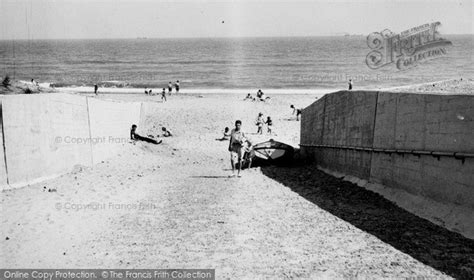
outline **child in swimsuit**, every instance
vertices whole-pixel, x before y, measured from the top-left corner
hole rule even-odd
[[[166,92],[164,87],[162,90],[161,96],[162,102],[164,100],[165,103],[166,101]]]
[[[270,116],[268,116],[267,119],[267,121],[265,122],[267,126],[267,132],[268,134],[272,134],[272,128],[271,130],[272,125],[272,121]]]
[[[263,116],[262,112],[261,114],[260,112],[257,118],[256,123],[256,124],[258,128],[257,133],[258,134],[262,134],[263,132],[263,126],[265,122]]]

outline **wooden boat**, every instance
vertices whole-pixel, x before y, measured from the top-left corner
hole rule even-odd
[[[293,158],[294,152],[294,148],[287,144],[270,139],[270,140],[265,142],[259,143],[253,146],[251,151],[251,155],[253,155],[253,159],[258,158],[262,160],[269,161],[285,161]]]

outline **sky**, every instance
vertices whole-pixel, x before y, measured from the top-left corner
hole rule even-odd
[[[219,37],[244,37],[317,36],[356,34],[367,35],[372,32],[388,29],[396,33],[424,24],[437,21],[441,22],[440,34],[474,34],[473,0],[447,0],[441,1],[373,0],[357,1],[353,0],[337,1],[245,1],[231,0],[223,1],[165,1],[81,0],[0,0],[0,40],[29,39],[135,38],[139,37],[158,38]]]

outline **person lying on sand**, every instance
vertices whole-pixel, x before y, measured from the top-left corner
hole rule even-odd
[[[155,140],[147,137],[140,136],[140,135],[136,133],[137,125],[133,124],[130,131],[130,136],[131,140],[140,141],[144,141],[149,143],[158,144],[162,143],[162,140],[158,141]]]
[[[229,140],[231,135],[230,132],[230,131],[229,127],[225,127],[223,134],[223,136],[224,137],[215,139],[218,141],[222,141]]]
[[[292,116],[293,115],[296,113],[296,120],[299,121],[299,116],[301,115],[302,111],[302,109],[298,109],[293,106],[295,105],[290,105],[290,108],[294,109],[293,110]]]
[[[247,140],[244,133],[241,129],[242,122],[240,120],[236,120],[235,127],[231,132],[228,150],[229,150],[231,156],[232,176],[235,176],[235,169],[238,169],[237,177],[241,177],[240,173],[242,166],[242,159],[245,152],[243,145]]]

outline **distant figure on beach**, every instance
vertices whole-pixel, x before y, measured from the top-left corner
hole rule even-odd
[[[229,140],[231,135],[229,127],[225,127],[223,133],[223,137],[221,138],[216,139],[216,140],[221,141]]]
[[[353,83],[351,79],[349,79],[348,86],[348,90],[352,90],[353,86]]]
[[[148,95],[151,95],[149,96],[153,95],[152,90],[151,88],[148,92]]]
[[[245,101],[246,100],[250,100],[248,99],[253,100],[253,98],[249,92],[247,95],[243,100]]]
[[[140,136],[140,135],[136,133],[137,125],[133,124],[130,131],[130,136],[131,140],[140,141],[144,141],[149,143],[158,144],[162,143],[162,140],[158,141],[155,140],[147,137]]]
[[[295,105],[290,105],[290,109],[291,108],[293,109],[293,113],[292,113],[293,115],[296,114],[296,120],[299,121],[299,116],[301,115],[302,111],[301,109],[298,109],[293,106]]]
[[[217,138],[216,141],[225,141],[230,139],[230,131],[229,127],[225,127],[223,133],[223,137],[221,138]]]
[[[258,128],[257,133],[258,134],[263,134],[263,126],[265,122],[264,117],[263,119],[263,114],[261,113],[260,112],[256,120],[256,124]]]
[[[98,92],[98,86],[96,83],[94,86],[94,92],[97,96]]]
[[[171,96],[172,90],[172,85],[171,80],[168,84],[168,92]]]
[[[164,102],[168,101],[166,99],[166,92],[164,87],[162,90],[161,96],[162,102],[164,99]]]
[[[272,125],[272,121],[270,116],[267,116],[267,119],[265,123],[267,126],[267,132],[268,134],[272,134],[272,128],[271,130]]]
[[[258,99],[261,101],[267,101],[265,100],[270,99],[270,97],[265,97],[265,95],[261,89],[260,88],[257,92],[257,94],[256,94]]]
[[[231,130],[228,150],[231,155],[232,177],[235,176],[235,170],[238,166],[237,178],[242,176],[240,174],[242,166],[242,159],[245,151],[244,148],[244,144],[249,141],[246,138],[244,133],[241,128],[242,123],[240,120],[236,120],[235,124],[235,128]]]
[[[180,86],[179,81],[178,79],[175,84],[175,87],[176,93],[179,93]]]
[[[167,127],[162,127],[163,134],[161,135],[164,137],[171,137],[172,135],[171,131],[166,128]]]
[[[148,95],[149,93],[146,87],[145,89],[145,94]]]

